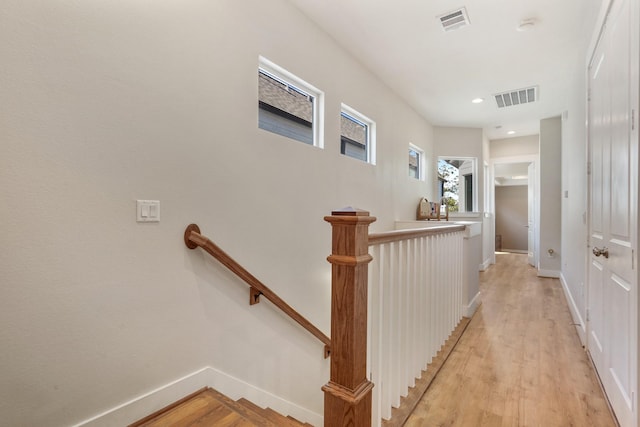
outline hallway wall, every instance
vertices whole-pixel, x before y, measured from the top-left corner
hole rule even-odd
[[[413,218],[419,197],[432,195],[433,184],[408,177],[408,143],[424,149],[428,165],[432,164],[433,128],[295,8],[285,1],[133,2],[39,2],[7,0],[0,9],[0,51],[2,55],[0,102],[0,219],[3,250],[0,254],[0,362],[3,384],[0,390],[0,412],[4,425],[70,426],[209,365],[321,415],[323,396],[320,388],[329,377],[329,361],[323,359],[322,344],[265,302],[249,307],[247,288],[201,251],[189,251],[183,244],[183,229],[191,222],[322,330],[329,334],[330,226],[322,220],[332,210],[350,205],[369,210],[377,219],[372,231],[389,230],[397,218]],[[260,54],[326,92],[324,150],[257,129],[257,70]],[[377,121],[377,165],[373,166],[339,154],[341,101]],[[155,199],[161,202],[160,223],[135,223],[136,199]]]
[[[539,252],[538,269],[540,275],[550,277],[560,277],[561,259],[564,253],[560,252],[561,242],[561,165],[562,122],[560,117],[553,117],[540,120],[540,158],[539,167],[540,171],[539,206]]]
[[[586,339],[586,250],[587,226],[586,222],[588,177],[587,172],[587,139],[586,126],[587,82],[586,78],[590,52],[599,33],[599,28],[610,0],[602,1],[599,23],[592,31],[592,39],[584,41],[583,50],[575,52],[578,59],[572,73],[568,79],[570,94],[567,100],[567,109],[562,118],[562,133],[561,156],[562,165],[561,190],[561,241],[562,261],[560,278],[564,287],[577,330],[583,343]]]
[[[530,154],[535,155],[539,155],[539,134],[532,135],[520,136],[511,138],[491,140],[490,143],[490,150],[491,158],[516,157]]]
[[[470,128],[446,127],[436,126],[434,129],[434,150],[433,155],[436,162],[439,156],[449,157],[453,158],[460,157],[469,157],[476,158],[477,176],[473,178],[477,181],[474,189],[478,191],[476,195],[477,201],[477,212],[482,212],[485,210],[484,203],[484,169],[483,165],[485,160],[484,155],[484,136],[482,128]],[[437,180],[433,184],[437,196]]]

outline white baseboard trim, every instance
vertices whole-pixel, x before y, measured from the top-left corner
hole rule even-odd
[[[464,306],[463,312],[463,316],[468,318],[472,317],[475,312],[480,304],[481,302],[480,292],[476,292],[478,293],[476,294],[468,305]]]
[[[560,279],[564,293],[566,299],[580,340],[582,345],[586,345],[586,324],[583,319],[578,308],[574,298],[570,291],[564,275],[561,272]]]
[[[504,249],[504,247],[501,251],[501,252],[505,252],[521,254],[528,254],[528,252],[527,250],[509,249]]]
[[[128,425],[204,387],[211,387],[235,400],[243,397],[262,407],[269,407],[285,415],[289,415],[301,421],[316,425],[323,425],[323,415],[314,412],[279,397],[211,367],[206,367],[169,383],[79,423],[71,427],[109,427],[117,425]]]
[[[539,277],[556,278],[560,278],[560,272],[555,270],[545,270],[539,269],[537,273],[538,278]]]
[[[492,263],[492,262],[491,258],[487,258],[481,265],[480,263],[479,269],[480,271],[484,271],[487,270]],[[494,261],[493,263],[495,263]]]
[[[478,291],[478,292],[473,298],[469,304],[464,307],[464,312],[463,316],[466,317],[471,317],[476,311],[480,305],[480,291]]]

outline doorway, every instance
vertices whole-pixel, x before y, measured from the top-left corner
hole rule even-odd
[[[492,179],[491,189],[494,224],[493,228],[494,232],[496,251],[501,251],[527,254],[527,261],[532,266],[537,267],[537,219],[539,215],[539,209],[537,203],[539,193],[536,184],[538,180],[537,175],[537,155],[525,155],[516,157],[492,159],[491,171]]]
[[[494,182],[495,188],[496,222],[496,250],[515,253],[528,253],[528,226],[529,222],[528,179],[528,169],[529,163],[512,163],[510,164],[498,164],[495,168],[495,178]]]

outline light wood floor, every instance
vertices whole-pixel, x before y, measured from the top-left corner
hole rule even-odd
[[[579,341],[558,279],[538,278],[534,269],[526,264],[526,255],[514,254],[497,254],[497,263],[481,275],[482,304],[474,316],[457,346],[405,425],[425,427],[438,426],[481,426],[608,427],[616,426],[588,358]]]

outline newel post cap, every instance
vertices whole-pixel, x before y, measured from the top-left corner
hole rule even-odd
[[[369,211],[367,211],[349,206],[341,209],[336,210],[331,213],[334,216],[368,216],[370,215]]]
[[[330,216],[324,216],[325,221],[332,223],[343,224],[369,224],[376,221],[376,218],[371,216],[370,215],[369,211],[351,207],[346,207],[341,209],[332,211]]]

